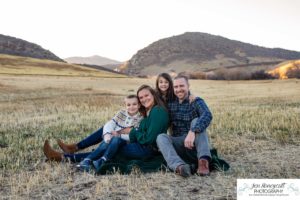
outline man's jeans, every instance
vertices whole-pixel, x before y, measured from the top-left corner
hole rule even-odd
[[[101,127],[101,128],[94,132],[90,135],[84,139],[82,140],[78,143],[77,144],[78,149],[80,149],[81,150],[96,144],[100,143],[103,139],[103,127]]]
[[[196,134],[194,145],[195,145],[195,148],[191,150],[186,148],[184,145],[184,141],[187,135],[187,134],[177,137],[173,137],[169,135],[165,134],[161,134],[158,136],[156,141],[159,148],[170,169],[175,171],[177,166],[184,164],[186,164],[184,160],[195,163],[197,163],[197,160],[205,156],[211,157],[210,151],[210,147],[207,134],[206,131],[203,132],[199,134]]]

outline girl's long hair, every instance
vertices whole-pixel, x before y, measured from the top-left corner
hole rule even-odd
[[[166,104],[170,101],[174,100],[175,98],[175,96],[173,88],[173,82],[171,76],[167,73],[162,73],[160,74],[159,74],[156,80],[156,90],[158,94],[161,99]],[[163,94],[160,90],[158,84],[159,86],[159,78],[161,78],[161,77],[165,79],[169,82],[169,88],[167,89],[166,98],[167,99],[163,99]]]
[[[151,86],[147,85],[143,85],[139,87],[137,91],[137,97],[139,93],[142,90],[146,89],[153,95],[154,99],[154,106],[156,105],[162,107],[167,110],[164,103],[160,98],[156,92]],[[138,97],[139,102],[141,105],[139,109],[139,111],[145,118],[147,114],[147,112],[146,108],[142,105]]]

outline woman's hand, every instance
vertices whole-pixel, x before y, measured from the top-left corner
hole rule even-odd
[[[123,129],[117,132],[120,134],[129,134],[132,128],[130,127],[128,127]]]

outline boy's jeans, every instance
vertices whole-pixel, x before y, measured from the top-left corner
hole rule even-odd
[[[79,162],[86,158],[90,159],[91,160],[96,160],[102,157],[105,152],[106,151],[109,144],[105,143],[106,142],[101,142],[97,148],[91,152],[80,153],[72,154],[64,154],[64,157],[70,159],[71,162]]]

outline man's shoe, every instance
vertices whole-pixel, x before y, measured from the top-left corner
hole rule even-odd
[[[197,174],[201,176],[209,176],[210,172],[209,171],[209,161],[205,159],[199,159],[198,162],[198,167]]]
[[[76,152],[77,150],[78,152],[78,148],[76,144],[67,144],[63,143],[63,141],[59,139],[57,139],[57,142],[60,148],[66,153],[72,154]]]
[[[92,166],[91,163],[92,165],[92,160],[88,159],[86,159],[82,160],[78,165],[75,166],[81,171],[88,172],[91,170]]]
[[[189,177],[191,174],[191,169],[189,165],[187,164],[183,164],[178,166],[177,166],[175,171],[176,173],[177,174],[183,177]]]
[[[96,173],[99,173],[101,169],[101,168],[105,162],[106,161],[102,158],[99,159],[95,161],[93,161],[93,165],[95,169]]]
[[[44,146],[43,149],[45,156],[50,160],[60,162],[63,160],[63,154],[52,149],[50,145],[48,140],[45,140]]]

